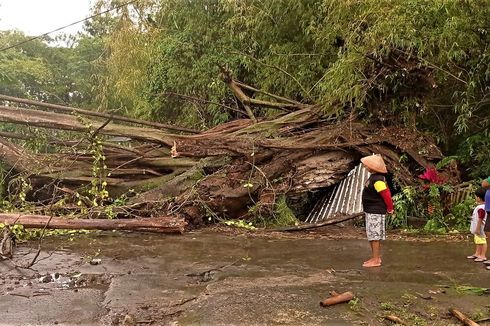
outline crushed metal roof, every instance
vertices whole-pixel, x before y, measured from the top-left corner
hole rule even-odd
[[[311,223],[317,223],[325,221],[338,214],[343,214],[347,215],[359,213],[363,211],[362,204],[362,193],[365,183],[369,177],[370,173],[364,168],[361,163],[348,173],[347,177],[337,184],[318,201],[304,222]]]

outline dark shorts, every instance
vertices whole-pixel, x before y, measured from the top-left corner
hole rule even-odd
[[[485,210],[488,212],[490,212],[490,189],[487,189],[486,193],[485,194]]]
[[[487,217],[486,222],[484,227],[484,231],[486,232],[490,232],[490,190],[489,188],[486,192],[485,199],[485,209],[487,213]]]

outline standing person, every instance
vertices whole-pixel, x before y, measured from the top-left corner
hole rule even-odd
[[[487,245],[490,240],[490,218],[488,218],[489,215],[490,217],[490,176],[486,178],[488,179],[483,180],[482,185],[482,187],[486,189],[485,202],[485,210],[487,214],[487,219],[485,224],[484,227],[484,231],[486,235]],[[483,262],[485,263],[487,269],[490,270],[490,260],[487,260]]]
[[[383,158],[379,155],[372,155],[360,159],[363,164],[371,174],[367,181],[363,190],[362,197],[363,209],[365,213],[366,227],[367,238],[370,244],[372,252],[372,257],[363,263],[362,267],[377,267],[382,265],[380,240],[385,240],[385,219],[386,213],[393,214],[393,203],[389,189],[384,175],[387,171]]]
[[[486,236],[484,230],[485,221],[487,220],[487,214],[485,211],[485,194],[486,190],[483,188],[478,188],[475,192],[475,198],[477,205],[473,211],[471,222],[470,230],[474,237],[474,242],[476,247],[475,254],[471,255],[466,258],[472,259],[476,262],[482,262],[486,261],[486,257],[487,245]]]

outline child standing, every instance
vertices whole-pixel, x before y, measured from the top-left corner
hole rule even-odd
[[[360,159],[363,164],[371,174],[367,181],[363,190],[362,197],[363,209],[365,213],[367,238],[370,244],[372,252],[372,258],[364,262],[362,266],[368,268],[381,266],[381,249],[380,241],[385,239],[385,219],[386,213],[393,214],[393,204],[390,191],[387,185],[386,180],[384,175],[387,171],[383,158],[379,155],[372,155]]]
[[[486,236],[484,230],[484,226],[486,221],[487,215],[485,211],[485,196],[486,190],[483,188],[478,188],[475,192],[475,197],[477,205],[473,211],[470,229],[471,232],[474,236],[474,240],[476,247],[475,254],[471,255],[466,258],[472,259],[476,262],[482,262],[486,261],[486,257],[487,245]]]

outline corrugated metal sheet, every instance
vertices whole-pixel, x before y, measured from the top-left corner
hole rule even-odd
[[[316,204],[304,222],[311,223],[316,223],[324,221],[337,214],[344,214],[348,215],[362,212],[362,191],[365,183],[369,176],[369,172],[364,168],[362,164],[360,164],[350,171],[346,178],[332,188],[333,189],[322,197]]]

